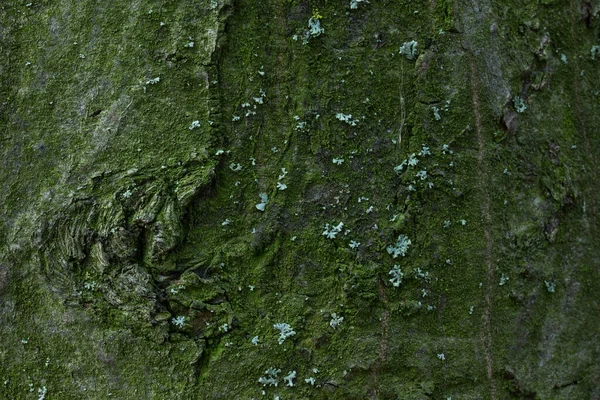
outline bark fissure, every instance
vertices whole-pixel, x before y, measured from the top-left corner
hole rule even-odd
[[[493,342],[491,328],[492,320],[492,290],[494,282],[493,242],[491,230],[492,222],[492,218],[490,209],[491,205],[491,199],[489,193],[489,181],[487,167],[487,163],[485,159],[485,146],[481,116],[477,75],[477,69],[475,60],[471,59],[470,63],[471,71],[471,82],[473,109],[475,120],[478,149],[477,155],[478,173],[477,177],[480,194],[483,200],[481,204],[482,223],[484,232],[485,242],[485,260],[487,268],[487,282],[485,290],[485,306],[483,315],[484,321],[482,341],[485,349],[485,355],[487,367],[487,374],[489,381],[491,398],[496,400],[496,387],[493,369]]]

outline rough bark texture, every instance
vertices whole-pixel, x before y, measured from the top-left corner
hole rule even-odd
[[[2,156],[0,195],[0,398],[15,399],[600,399],[600,245],[600,170],[600,21],[600,4],[589,0],[501,0],[341,1],[272,0],[124,1],[25,0],[4,2],[0,7],[0,126]],[[280,335],[277,324],[288,323],[296,334]],[[400,237],[410,241],[408,248],[392,251]]]

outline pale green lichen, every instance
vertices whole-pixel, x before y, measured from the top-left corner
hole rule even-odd
[[[517,95],[513,97],[513,105],[515,109],[518,113],[523,113],[527,108],[527,107],[524,101],[520,96]]]
[[[403,273],[398,265],[394,265],[394,267],[389,271],[389,275],[393,276],[392,277],[392,278],[388,280],[391,282],[394,287],[399,287],[402,282],[403,276],[404,278],[404,273]]]
[[[414,40],[412,40],[408,42],[404,42],[400,48],[399,52],[400,54],[405,56],[410,60],[414,59],[417,56],[418,52],[417,45],[419,44]]]

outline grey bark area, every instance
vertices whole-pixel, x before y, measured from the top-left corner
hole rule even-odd
[[[0,168],[0,399],[600,399],[600,255],[599,180],[600,132],[600,4],[587,0],[436,0],[410,1],[364,0],[24,1],[0,4]]]

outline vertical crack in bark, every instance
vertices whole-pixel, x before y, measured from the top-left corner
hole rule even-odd
[[[599,172],[598,163],[591,145],[588,134],[586,114],[594,115],[594,113],[582,98],[580,89],[581,81],[573,78],[573,92],[578,105],[578,107],[574,107],[573,114],[578,123],[577,129],[582,133],[585,145],[585,151],[590,163],[594,168],[597,174]],[[579,5],[579,2],[572,2],[571,4],[575,11],[571,15],[571,29],[572,37],[577,37],[576,27],[582,22],[576,18]],[[591,205],[591,209],[597,210],[596,191],[589,187],[587,187],[582,191],[587,192]],[[574,71],[583,71],[580,65],[580,57],[574,57],[573,61],[575,66]]]
[[[493,372],[492,337],[491,328],[492,290],[494,280],[493,245],[491,232],[492,220],[490,208],[491,202],[490,196],[487,190],[487,184],[488,176],[487,165],[485,161],[485,150],[480,111],[479,94],[477,83],[477,69],[475,61],[472,57],[470,62],[471,70],[471,81],[472,95],[478,145],[477,159],[478,165],[478,186],[483,199],[481,206],[484,234],[486,243],[485,256],[487,268],[487,282],[485,294],[484,322],[482,340],[485,350],[488,377],[490,386],[490,394],[492,400],[496,400],[496,387]]]
[[[379,276],[378,281],[379,296],[383,304],[383,307],[381,319],[381,332],[379,356],[373,368],[373,378],[375,387],[375,391],[370,393],[371,398],[378,398],[379,392],[379,381],[378,379],[380,370],[382,365],[385,361],[387,356],[388,343],[389,311],[388,313],[389,300],[385,292],[385,287],[382,279]]]

